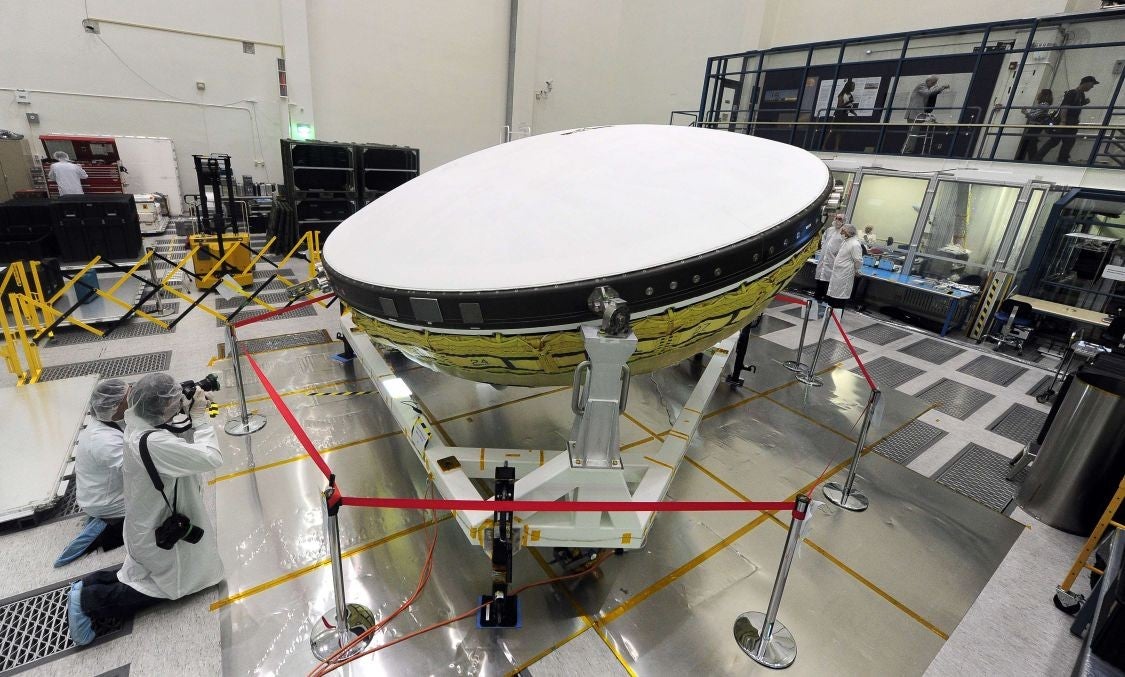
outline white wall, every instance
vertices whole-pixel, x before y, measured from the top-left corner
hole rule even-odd
[[[382,0],[377,3],[349,0],[337,2],[308,2],[308,28],[317,138],[324,140],[387,143],[420,147],[423,169],[430,169],[460,156],[500,142],[505,115],[508,45],[508,0],[475,0],[471,2],[416,2],[412,0]]]
[[[671,110],[697,110],[707,60],[709,56],[757,48],[767,3],[736,0],[714,0],[703,5],[679,0],[567,0],[520,0],[520,38],[535,41],[533,53],[519,43],[519,55],[534,60],[532,83],[520,82],[515,99],[533,109],[531,120],[517,119],[517,126],[530,123],[535,133],[599,124],[638,123],[667,124]],[[550,93],[537,99],[534,94],[545,89],[547,80],[553,84]],[[538,30],[525,32],[524,25],[531,23]]]
[[[278,180],[282,173],[276,144],[285,124],[277,86],[276,62],[281,48],[257,44],[255,55],[244,54],[241,41],[185,33],[198,32],[280,44],[281,33],[277,2],[254,0],[236,3],[208,0],[180,3],[89,0],[89,16],[103,19],[100,37],[84,33],[81,23],[86,11],[82,0],[54,0],[50,2],[8,3],[0,27],[0,44],[4,44],[0,82],[0,126],[30,135],[34,149],[43,152],[37,135],[60,132],[171,137],[175,143],[182,186],[190,193],[195,182],[191,154],[230,153],[236,173],[253,175],[257,180]],[[31,90],[31,105],[15,104],[14,87]],[[42,122],[33,128],[24,119],[27,111],[39,112]],[[121,25],[110,21],[143,24],[153,28]],[[207,83],[204,92],[196,89],[196,80]]]

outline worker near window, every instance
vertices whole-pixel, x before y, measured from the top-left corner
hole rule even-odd
[[[94,419],[79,436],[75,456],[76,502],[88,517],[83,529],[56,560],[53,566],[60,567],[100,548],[108,552],[123,545],[122,529],[126,511],[122,471],[124,452],[124,411],[127,405],[128,384],[119,379],[107,379],[97,384],[91,398],[91,408]]]
[[[832,265],[830,279],[827,292],[827,301],[829,306],[835,309],[842,310],[851,296],[855,282],[861,268],[863,255],[862,248],[855,226],[851,224],[846,224],[840,230],[840,243]]]
[[[833,263],[842,240],[840,230],[845,224],[842,214],[837,214],[827,228],[821,242],[820,258],[817,263],[815,274],[815,286],[814,298],[820,305],[818,316],[822,317],[825,311],[823,305],[828,288]]]
[[[1051,124],[1053,120],[1051,108],[1053,104],[1053,92],[1049,89],[1042,89],[1037,96],[1032,107],[1021,109],[1028,125],[1041,125],[1046,126]],[[1025,161],[1034,160],[1038,152],[1038,143],[1043,137],[1043,129],[1031,127],[1024,129],[1015,156],[1015,161]]]
[[[843,124],[848,118],[857,116],[858,103],[854,99],[855,82],[848,78],[837,97],[832,116],[833,124],[825,144],[827,148],[830,144],[832,150],[839,150],[839,142],[845,130]]]
[[[223,460],[214,430],[204,415],[209,399],[200,387],[190,401],[184,397],[182,386],[166,373],[144,375],[129,392],[125,417],[123,478],[126,509],[124,537],[127,552],[124,564],[118,572],[97,572],[73,584],[69,592],[68,615],[71,640],[82,646],[94,640],[93,621],[125,620],[140,610],[165,600],[175,600],[217,584],[224,576],[215,532],[202,501],[202,474],[222,466]]]
[[[863,246],[870,247],[878,246],[879,243],[873,226],[869,225],[865,226],[863,234],[861,238]]]
[[[1070,155],[1077,138],[1077,131],[1076,127],[1079,123],[1081,114],[1081,108],[1091,102],[1084,94],[1100,83],[1096,78],[1088,75],[1082,78],[1078,86],[1064,93],[1058,112],[1055,118],[1059,127],[1052,128],[1049,132],[1049,138],[1034,158],[1041,163],[1048,152],[1056,146],[1060,146],[1056,162],[1066,164],[1070,162]]]
[[[924,132],[921,126],[933,120],[932,112],[935,106],[937,95],[948,89],[949,85],[937,85],[939,78],[935,75],[931,75],[922,82],[915,86],[910,95],[905,116],[906,120],[912,124],[908,130],[906,141],[902,150],[902,154],[913,154],[918,139]]]
[[[89,177],[82,167],[70,161],[68,154],[63,151],[58,151],[53,154],[56,161],[51,167],[48,174],[48,178],[56,183],[60,195],[78,195],[85,194],[81,181]]]

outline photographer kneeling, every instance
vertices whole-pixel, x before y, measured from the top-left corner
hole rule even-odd
[[[124,489],[126,508],[124,534],[127,556],[118,573],[97,572],[71,585],[68,612],[71,639],[81,646],[90,643],[96,636],[91,622],[127,618],[144,608],[165,600],[175,600],[217,584],[224,576],[215,534],[202,500],[202,473],[221,467],[223,460],[214,431],[204,413],[209,402],[202,388],[197,388],[191,400],[186,400],[183,387],[167,374],[159,373],[143,376],[129,392],[125,420]]]

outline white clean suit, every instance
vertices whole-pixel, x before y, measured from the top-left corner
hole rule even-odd
[[[843,240],[839,247],[833,263],[827,294],[829,298],[840,299],[847,299],[851,296],[856,276],[862,263],[862,247],[858,238],[854,236]]]
[[[819,281],[829,281],[831,276],[832,266],[843,240],[842,236],[836,228],[830,226],[827,233],[824,238],[820,254],[815,273],[815,279]]]
[[[127,556],[118,576],[119,581],[150,597],[177,599],[214,585],[224,578],[223,566],[218,553],[216,533],[205,508],[202,495],[203,473],[220,467],[223,462],[215,431],[209,423],[201,425],[179,436],[151,425],[129,409],[125,414],[124,486],[127,507],[124,528]],[[201,540],[193,544],[180,540],[170,551],[157,548],[154,531],[172,514],[146,472],[140,456],[139,446],[141,435],[148,431],[154,431],[147,439],[147,446],[155,467],[165,485],[165,494],[171,503],[175,491],[177,511],[190,519],[193,524],[205,530]]]
[[[120,429],[102,421],[94,420],[79,436],[75,457],[76,498],[79,507],[88,515],[102,519],[122,519],[126,512],[122,470],[124,451],[123,433]]]

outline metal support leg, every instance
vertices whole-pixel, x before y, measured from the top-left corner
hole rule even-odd
[[[313,653],[318,659],[324,661],[355,639],[366,630],[374,625],[374,617],[370,609],[359,604],[346,602],[339,535],[338,515],[341,504],[335,500],[335,475],[329,477],[329,487],[322,495],[322,508],[324,512],[327,541],[331,564],[335,608],[314,621],[310,640]],[[370,635],[336,658],[346,658],[364,649],[371,641]]]
[[[517,596],[508,595],[508,587],[512,580],[513,559],[515,546],[513,523],[513,513],[509,511],[495,511],[492,544],[492,594],[481,597],[481,603],[485,604],[478,613],[478,628],[506,628],[519,627],[519,608]],[[505,465],[496,469],[496,500],[513,500],[516,477],[515,468]]]
[[[777,618],[787,578],[799,541],[800,528],[806,518],[810,499],[802,494],[797,496],[782,556],[766,612],[747,612],[739,615],[734,624],[734,636],[741,649],[756,663],[772,669],[785,669],[794,662],[796,655],[796,643],[792,634]]]
[[[751,326],[749,325],[741,329],[736,345],[734,365],[731,372],[725,379],[728,384],[737,387],[744,385],[744,379],[740,377],[742,370],[755,371],[753,367],[747,367],[744,362],[751,333]]]
[[[796,353],[795,359],[784,362],[783,366],[787,369],[794,372],[811,371],[811,366],[801,362],[803,352],[807,327],[812,309],[812,301],[806,301],[805,306],[805,311],[803,315],[799,341]]]
[[[233,369],[239,398],[240,414],[239,418],[228,420],[224,427],[226,433],[233,436],[245,436],[261,430],[266,424],[266,419],[263,415],[249,412],[246,401],[237,336],[234,326],[227,324],[227,347],[232,360]]]
[[[824,485],[822,491],[826,499],[833,504],[853,512],[863,512],[869,507],[869,499],[860,492],[853,489],[858,463],[866,442],[874,412],[882,393],[877,389],[872,391],[868,404],[845,482],[842,487],[838,482],[829,482]]]
[[[821,352],[821,348],[827,332],[828,326],[831,321],[833,310],[830,308],[824,317],[822,327],[814,351],[812,359],[804,371],[799,371],[795,378],[802,383],[818,387],[823,385],[823,381],[814,373]]]

